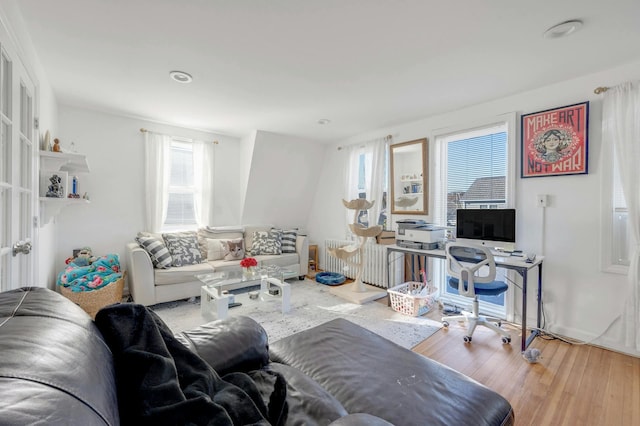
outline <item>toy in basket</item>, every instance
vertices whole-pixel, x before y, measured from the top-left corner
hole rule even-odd
[[[414,317],[423,315],[429,311],[436,303],[438,294],[437,288],[430,283],[426,282],[409,281],[395,287],[388,289],[389,296],[392,309],[400,313]]]

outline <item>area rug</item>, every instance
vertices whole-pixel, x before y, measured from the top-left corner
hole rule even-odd
[[[292,334],[321,324],[336,318],[345,318],[406,348],[410,349],[433,334],[442,327],[440,323],[423,317],[411,317],[395,312],[385,303],[375,301],[360,305],[348,302],[330,293],[327,286],[305,279],[304,281],[290,280],[291,288],[291,311],[285,314],[281,313],[280,298],[268,298],[264,300],[250,300],[248,293],[236,294],[235,301],[243,304],[229,309],[229,316],[245,315],[254,319],[264,327],[269,337],[269,341],[273,342]],[[172,302],[155,305],[151,308],[160,316],[175,333],[195,327],[205,322],[200,313],[200,298],[193,298],[192,300]]]

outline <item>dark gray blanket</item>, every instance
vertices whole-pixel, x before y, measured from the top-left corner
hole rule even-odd
[[[114,360],[121,424],[186,425],[281,425],[286,421],[286,384],[283,378],[276,373],[262,370],[250,373],[254,378],[261,375],[276,375],[275,380],[271,376],[268,381],[274,384],[267,395],[263,385],[259,388],[249,375],[239,372],[227,374],[222,378],[206,362],[175,339],[172,332],[156,314],[142,305],[132,304],[120,304],[107,307],[98,312],[95,321],[112,351]]]

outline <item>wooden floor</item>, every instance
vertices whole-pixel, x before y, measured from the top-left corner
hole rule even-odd
[[[514,408],[516,425],[640,425],[640,359],[588,345],[571,345],[558,340],[535,339],[529,347],[541,350],[542,357],[537,364],[529,364],[520,353],[520,337],[518,328],[507,326],[512,336],[512,343],[504,346],[494,331],[481,327],[474,332],[472,344],[464,344],[463,339],[465,332],[464,323],[452,323],[448,329],[443,329],[416,346],[414,351],[462,372],[504,396]],[[442,314],[436,310],[426,316],[439,321]]]

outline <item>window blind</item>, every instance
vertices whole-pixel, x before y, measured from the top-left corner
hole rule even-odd
[[[502,124],[448,135],[440,139],[443,162],[446,166],[442,173],[443,179],[439,193],[443,198],[440,203],[446,211],[445,216],[447,225],[451,226],[455,225],[456,209],[461,208],[501,208],[506,206],[507,146],[507,131],[506,124]]]
[[[194,199],[195,188],[194,187],[194,161],[192,144],[175,141],[173,141],[171,147],[171,163],[168,196],[167,217],[166,215],[165,225],[173,226],[178,225],[192,225],[196,223]]]

